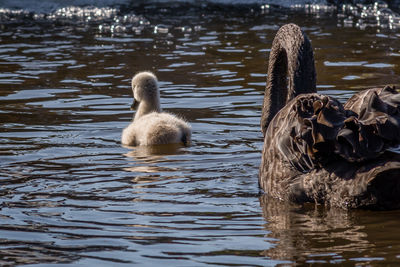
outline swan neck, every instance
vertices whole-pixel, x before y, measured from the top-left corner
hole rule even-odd
[[[135,114],[134,121],[145,115],[153,112],[157,112],[159,113],[162,111],[160,105],[159,100],[154,100],[153,102],[145,101],[140,102],[137,110]]]
[[[299,94],[316,92],[316,76],[314,58],[312,47],[310,41],[304,32],[296,24],[287,24],[280,28],[274,39],[269,58],[268,73],[263,105],[261,121],[261,129],[264,137],[269,124],[274,117],[288,102]]]

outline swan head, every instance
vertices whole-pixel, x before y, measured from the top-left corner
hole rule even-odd
[[[132,83],[133,99],[134,97],[133,103],[131,106],[132,110],[139,106],[143,103],[146,108],[146,113],[153,111],[160,111],[158,82],[157,78],[153,73],[146,71],[142,72],[138,72],[132,79],[131,85]]]

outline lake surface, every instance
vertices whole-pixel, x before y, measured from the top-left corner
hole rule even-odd
[[[257,178],[263,140],[259,125],[269,50],[275,33],[281,25],[291,22],[299,24],[309,36],[315,51],[318,91],[344,101],[359,90],[389,84],[400,85],[400,32],[395,19],[391,23],[374,17],[365,17],[349,8],[289,8],[179,4],[150,4],[113,8],[64,8],[47,14],[0,10],[0,266],[21,265],[50,266],[57,264],[95,266],[279,266],[332,264],[370,266],[400,264],[400,211],[345,211],[309,204],[300,206],[279,202],[259,193]],[[130,79],[140,70],[152,70],[160,79],[161,103],[164,110],[178,114],[191,123],[193,131],[193,144],[189,147],[125,147],[120,144],[121,131],[132,120]]]

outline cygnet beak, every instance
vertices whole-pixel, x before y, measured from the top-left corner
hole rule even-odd
[[[138,101],[134,101],[136,100],[134,99],[132,104],[130,108],[130,110],[135,110],[137,107],[139,103]]]

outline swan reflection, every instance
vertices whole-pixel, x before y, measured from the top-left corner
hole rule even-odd
[[[145,146],[135,146],[137,147],[123,146],[132,150],[128,151],[130,152],[123,154],[132,162],[132,166],[127,167],[123,168],[123,170],[140,174],[132,180],[136,183],[145,183],[160,179],[161,175],[158,173],[163,173],[164,180],[165,173],[171,173],[180,171],[180,169],[173,167],[177,164],[171,164],[174,160],[167,157],[173,155],[177,155],[185,153],[185,150],[182,150],[182,146],[178,144],[169,144],[167,145]],[[175,174],[171,176],[168,176],[168,179],[173,178],[177,178]],[[144,172],[147,175],[143,175]]]
[[[264,227],[270,232],[267,236],[270,242],[276,245],[272,248],[264,251],[262,254],[276,260],[287,260],[297,262],[305,262],[311,260],[320,260],[332,262],[340,262],[343,258],[343,254],[356,254],[364,252],[371,249],[375,245],[368,240],[368,236],[365,225],[361,224],[357,222],[357,213],[335,208],[328,209],[313,204],[303,205],[297,205],[284,201],[280,201],[262,194],[260,200],[263,216],[267,222]],[[362,213],[367,211],[357,211]]]

